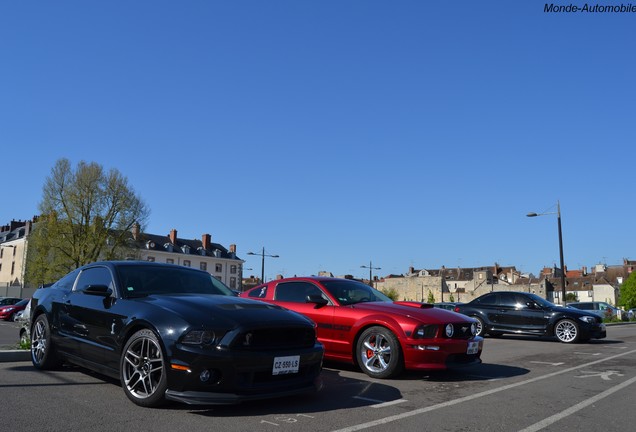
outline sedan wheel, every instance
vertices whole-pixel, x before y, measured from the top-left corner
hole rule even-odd
[[[397,339],[391,331],[383,327],[378,326],[369,328],[362,333],[358,341],[356,350],[358,363],[362,370],[368,375],[375,378],[388,378],[398,375],[403,369],[403,364],[401,348]]]
[[[556,324],[554,332],[558,340],[565,343],[574,343],[579,339],[580,335],[578,325],[573,321],[568,319],[563,319]]]
[[[484,323],[482,319],[478,317],[474,316],[471,318],[474,318],[476,322],[476,336],[484,336]]]
[[[165,392],[167,388],[167,380],[164,360],[161,347],[157,337],[151,330],[140,330],[129,339],[124,348],[120,366],[120,379],[125,392],[129,399],[138,405],[146,407],[158,406],[165,402]]]
[[[51,340],[51,332],[47,317],[43,313],[36,318],[32,328],[31,341],[31,357],[34,367],[44,370],[53,369],[57,367],[61,364],[61,360],[57,354]]]

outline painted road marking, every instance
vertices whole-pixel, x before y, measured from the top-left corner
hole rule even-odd
[[[559,413],[545,419],[518,432],[536,432],[564,418],[571,415],[580,410],[587,407],[612,394],[636,382],[636,376],[593,397],[579,403]]]
[[[380,425],[386,424],[403,419],[466,402],[532,383],[577,370],[617,358],[636,353],[636,349],[602,359],[593,361],[585,364],[568,368],[519,382],[510,384],[457,399],[430,406],[368,422],[336,430],[335,432],[351,432],[366,429]],[[636,381],[636,377],[627,382]],[[620,388],[625,387],[622,384]],[[531,432],[529,430],[524,432]],[[605,392],[600,395],[607,393]]]
[[[366,398],[358,396],[354,396],[353,398],[355,399],[362,400],[370,402],[374,402],[376,404],[369,406],[372,408],[381,408],[405,402],[408,400],[404,399],[403,399],[385,402],[385,401]]]

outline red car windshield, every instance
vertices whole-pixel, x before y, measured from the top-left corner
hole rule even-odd
[[[336,280],[322,281],[322,283],[332,296],[336,298],[341,305],[350,305],[363,302],[393,302],[390,298],[379,291],[365,284],[360,282],[342,279],[344,280]]]

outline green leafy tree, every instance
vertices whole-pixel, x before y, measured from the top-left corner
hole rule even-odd
[[[427,303],[433,303],[435,302],[435,298],[432,292],[429,289],[428,294]]]
[[[454,297],[452,293],[450,293],[450,297],[449,301],[451,302],[455,302]]]
[[[39,205],[41,214],[29,239],[29,250],[26,273],[26,282],[32,285],[53,281],[71,270],[88,263],[102,259],[106,260],[119,259],[127,256],[130,250],[127,243],[134,223],[144,226],[149,215],[149,210],[121,173],[114,168],[106,172],[101,165],[94,163],[79,162],[74,171],[68,159],[59,159],[44,183],[42,200]]]
[[[636,308],[636,272],[632,272],[622,285],[621,284],[620,291],[620,300],[619,304],[626,309]]]

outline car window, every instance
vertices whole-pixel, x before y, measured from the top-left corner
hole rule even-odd
[[[481,305],[489,305],[494,306],[498,304],[498,294],[496,293],[490,293],[492,294],[487,294],[474,300],[475,303]]]
[[[248,294],[248,297],[257,298],[266,298],[267,292],[267,286],[263,286],[263,287],[256,289],[251,290]]]
[[[592,310],[594,309],[594,305],[591,303],[581,303],[573,305],[573,306],[579,309],[586,310]]]
[[[75,270],[70,273],[59,280],[53,285],[58,289],[66,291],[71,291],[77,277],[79,270]]]
[[[85,290],[88,286],[103,285],[113,290],[115,289],[113,278],[109,269],[105,267],[92,267],[82,271],[79,276],[77,284],[75,288],[77,292]]]
[[[516,308],[519,307],[519,298],[520,296],[515,293],[511,292],[501,292],[498,297],[498,301],[497,303],[499,306]]]
[[[277,285],[275,289],[274,298],[276,300],[302,303],[306,303],[308,295],[317,295],[322,296],[322,292],[319,288],[312,284],[307,282],[285,282]]]

